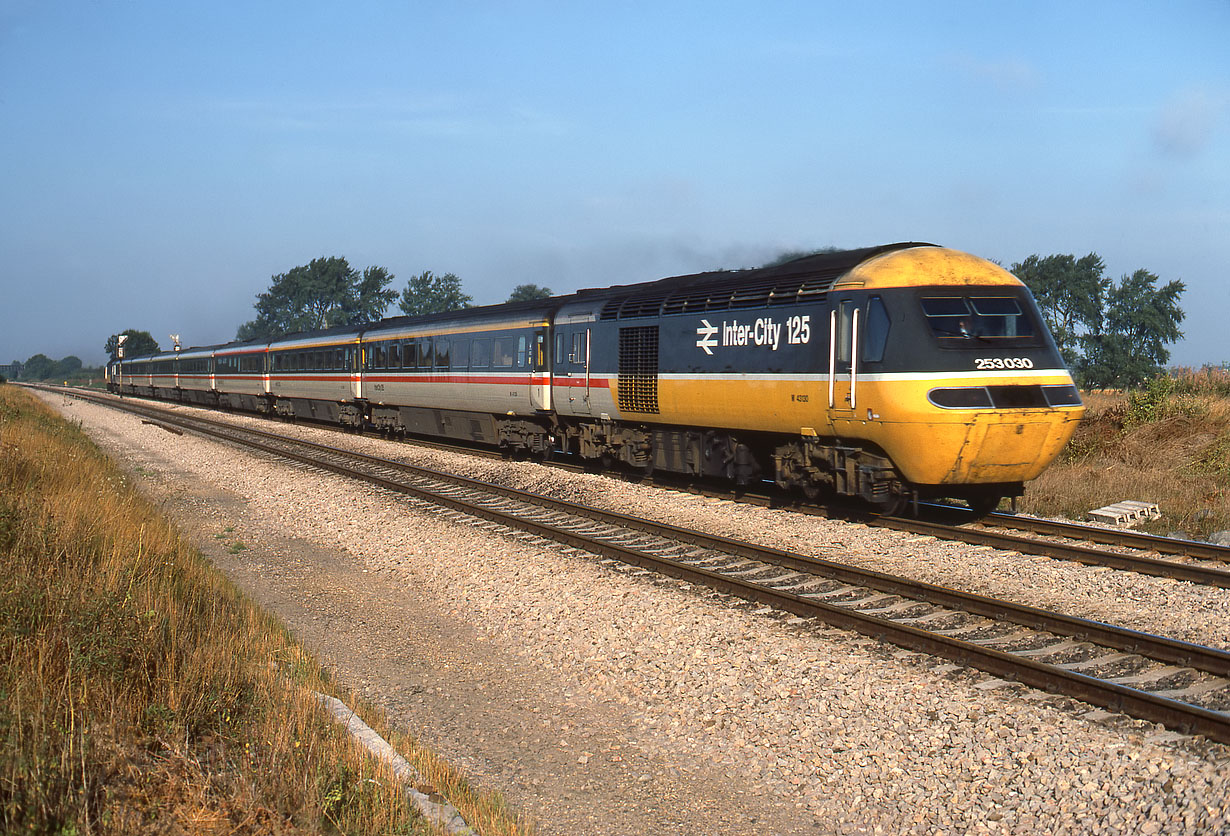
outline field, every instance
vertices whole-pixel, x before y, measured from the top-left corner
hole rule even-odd
[[[1163,517],[1138,528],[1163,535],[1178,532],[1201,539],[1216,531],[1230,529],[1230,374],[1214,369],[1155,378],[1144,390],[1125,393],[1084,393],[1089,409],[1064,454],[1030,485],[1018,507],[1025,512],[1082,519],[1088,511],[1119,500],[1132,499],[1159,503]]]
[[[0,385],[0,740],[0,831],[67,834],[192,833],[437,833],[408,805],[401,787],[358,749],[318,707],[313,691],[342,698],[397,749],[483,833],[528,833],[528,828],[495,796],[472,789],[460,774],[383,722],[379,712],[327,678],[318,664],[277,622],[256,608],[174,531],[82,433],[23,390]]]

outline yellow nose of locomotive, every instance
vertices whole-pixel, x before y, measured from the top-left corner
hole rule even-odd
[[[896,300],[898,313],[888,334],[914,347],[907,362],[877,375],[870,363],[857,395],[877,419],[875,428],[862,428],[863,435],[873,435],[907,480],[917,485],[967,485],[1026,482],[1037,477],[1069,441],[1085,408],[1026,288],[1016,277],[992,262],[967,254],[935,246],[890,252],[858,266],[842,283],[865,293],[881,293]],[[856,428],[834,425],[835,434],[850,436]]]

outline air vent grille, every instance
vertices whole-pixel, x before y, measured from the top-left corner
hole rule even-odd
[[[659,330],[657,326],[620,328],[619,336],[618,406],[621,411],[650,414],[658,414],[658,362]]]

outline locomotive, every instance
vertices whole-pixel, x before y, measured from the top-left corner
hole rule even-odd
[[[766,268],[699,273],[554,297],[291,335],[272,341],[227,344],[113,361],[107,371],[111,391],[289,418],[317,419],[350,428],[462,440],[538,457],[564,452],[601,465],[727,479],[743,486],[767,480],[815,499],[824,494],[859,498],[887,512],[919,499],[956,498],[985,513],[1037,476],[1069,440],[1085,407],[1028,290],[1015,276],[988,260],[936,245],[914,242],[811,255]]]

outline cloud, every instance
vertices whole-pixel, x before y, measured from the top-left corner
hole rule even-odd
[[[1191,88],[1172,95],[1163,105],[1154,122],[1153,131],[1154,146],[1162,155],[1187,159],[1200,155],[1208,146],[1213,136],[1230,111],[1230,94],[1224,91],[1217,92],[1202,88]]]

